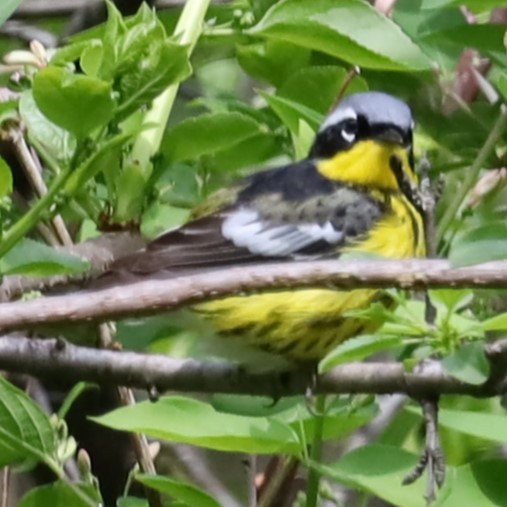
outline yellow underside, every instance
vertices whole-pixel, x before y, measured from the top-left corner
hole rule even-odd
[[[344,313],[367,307],[378,295],[378,291],[361,289],[350,291],[339,291],[327,289],[303,289],[299,290],[272,292],[244,297],[231,297],[198,305],[195,310],[211,323],[216,331],[223,336],[236,337],[251,345],[300,361],[310,361],[320,359],[339,343],[355,335],[372,332],[378,327],[378,323],[343,317]],[[366,240],[349,247],[347,251],[373,252],[388,258],[404,258],[424,256],[423,227],[421,218],[414,212],[419,230],[417,243],[407,204],[402,197],[393,202],[395,213],[379,223]]]

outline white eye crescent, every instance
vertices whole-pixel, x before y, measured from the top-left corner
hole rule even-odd
[[[355,140],[357,132],[357,127],[355,123],[353,124],[346,124],[341,128],[340,133],[342,137],[347,143],[351,143]]]

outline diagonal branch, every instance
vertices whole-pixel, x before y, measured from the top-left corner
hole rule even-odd
[[[453,287],[507,288],[507,261],[492,262],[465,268],[453,269],[446,260],[413,259],[407,260],[343,261],[345,260],[265,264],[216,270],[203,273],[166,279],[152,279],[100,289],[92,289],[66,295],[55,296],[28,301],[22,301],[0,304],[0,329],[7,330],[47,323],[94,320],[99,321],[127,316],[144,315],[165,311],[223,296],[242,295],[260,290],[285,288],[320,287],[343,289],[371,287],[379,288],[398,287],[410,289]]]

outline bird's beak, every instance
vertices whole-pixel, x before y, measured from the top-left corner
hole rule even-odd
[[[382,129],[382,131],[378,133],[376,137],[381,141],[389,143],[397,144],[402,146],[407,147],[407,141],[399,130],[395,128],[387,127],[389,128]]]

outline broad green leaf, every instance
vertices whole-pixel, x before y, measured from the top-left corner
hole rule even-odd
[[[436,507],[462,507],[466,506],[481,507],[500,507],[506,504],[507,496],[505,486],[505,479],[507,472],[507,462],[503,459],[491,459],[493,460],[475,462],[449,470],[447,480],[449,484],[445,488],[448,495],[442,495],[441,501],[437,502]]]
[[[186,208],[177,207],[159,202],[155,201],[145,211],[142,216],[141,227],[141,231],[144,237],[150,238],[154,238],[163,233],[171,229],[181,226],[188,220],[190,213],[190,209]]]
[[[330,370],[335,366],[347,362],[356,361],[360,361],[369,356],[378,352],[400,346],[403,342],[403,337],[400,335],[390,335],[376,334],[374,335],[364,335],[349,339],[339,345],[335,348],[320,361],[319,366],[319,372],[323,373]]]
[[[504,313],[497,315],[486,320],[481,322],[481,327],[486,331],[494,331],[503,330],[507,329],[507,313]]]
[[[429,70],[431,66],[430,62],[418,46],[390,19],[380,14],[366,2],[359,0],[342,0],[338,3],[334,0],[283,0],[273,6],[259,23],[251,29],[249,33],[287,41],[312,49],[318,50],[362,67],[387,70],[413,71]]]
[[[118,499],[117,502],[117,507],[149,507],[148,501],[147,500],[135,497],[129,497],[123,497]]]
[[[69,162],[76,148],[76,142],[75,138],[72,134],[56,125],[51,121],[40,111],[35,102],[32,91],[29,90],[22,93],[19,105],[19,111],[22,119],[28,130],[29,137],[38,143],[60,162],[65,163]]]
[[[486,440],[502,443],[507,443],[507,424],[506,426],[507,416],[504,414],[498,414],[441,408],[439,411],[439,424],[444,427],[449,429]],[[406,407],[407,411],[420,415],[421,413],[420,409],[415,407]]]
[[[496,24],[465,24],[462,26],[454,27],[449,29],[433,32],[423,39],[423,41],[433,43],[437,42],[447,44],[454,44],[460,47],[468,46],[481,51],[504,51],[503,40],[505,32],[505,26]]]
[[[191,70],[188,60],[188,49],[184,46],[168,42],[164,42],[152,48],[150,52],[136,62],[136,67],[118,78],[119,84],[117,88],[121,94],[117,114],[117,119],[124,119],[141,107],[147,106],[170,85],[180,82],[190,74]]]
[[[302,118],[314,131],[317,131],[323,120],[323,116],[311,109],[303,105],[288,99],[278,96],[260,92],[260,93],[283,122],[293,133],[298,133],[299,122]]]
[[[161,493],[166,494],[175,500],[182,502],[190,507],[220,507],[220,504],[207,493],[189,483],[162,476],[147,475],[137,474],[136,480],[149,487]]]
[[[11,15],[20,4],[22,0],[2,0],[0,7],[0,25],[2,25]]]
[[[43,69],[36,74],[33,85],[33,94],[37,105],[44,115],[57,125],[72,133],[78,138],[83,138],[99,127],[106,125],[113,116],[116,104],[112,94],[112,87],[110,83],[86,75],[76,75],[63,68],[49,66]]]
[[[163,440],[186,443],[223,451],[253,452],[260,454],[284,453],[296,454],[300,453],[300,445],[295,434],[288,426],[268,417],[249,417],[220,413],[205,403],[188,398],[174,396],[161,398],[157,403],[143,402],[133,406],[120,408],[100,417],[92,418],[98,423],[119,430],[140,432]]]
[[[262,132],[262,125],[245,115],[235,112],[211,113],[187,119],[183,121],[167,132],[162,145],[162,151],[173,161],[180,161],[190,159],[195,159],[203,155],[211,154],[230,147],[239,143]]]
[[[484,345],[481,341],[463,344],[454,354],[445,357],[442,361],[442,366],[447,373],[460,380],[467,383],[477,385],[486,381],[489,376],[490,369],[489,364],[484,351]]]
[[[56,451],[56,441],[53,429],[48,417],[35,402],[30,399],[25,393],[11,384],[4,378],[0,377],[0,467],[26,460],[43,461],[51,461]]]
[[[438,289],[429,291],[430,298],[433,303],[442,303],[449,312],[458,311],[470,304],[473,299],[473,292],[469,289]]]
[[[316,466],[324,475],[333,479],[344,485],[375,495],[395,506],[404,507],[425,507],[426,503],[424,499],[424,481],[420,481],[408,486],[402,486],[402,480],[413,468],[417,462],[418,456],[401,449],[384,445],[374,444],[361,447],[349,453],[335,463],[325,466]]]
[[[269,82],[278,87],[290,76],[300,69],[306,67],[310,62],[310,51],[290,43],[274,39],[276,40],[268,40],[261,44],[258,43],[246,46],[238,46],[237,51],[237,56],[239,64],[245,69],[245,71],[255,78]]]
[[[327,114],[336,101],[345,79],[347,75],[347,71],[344,68],[336,66],[313,66],[300,69],[294,72],[282,85],[276,93],[280,96],[303,105],[323,115]],[[368,88],[364,79],[356,76],[351,82],[346,91],[347,94],[362,91],[366,91]]]
[[[13,187],[13,182],[11,169],[5,160],[0,156],[0,199],[2,198],[11,192]]]
[[[5,275],[8,274],[21,274],[33,276],[47,276],[59,274],[76,274],[85,272],[89,267],[89,263],[82,259],[33,240],[29,238],[24,238],[0,260],[0,272]]]
[[[454,267],[466,266],[496,260],[507,259],[507,223],[503,222],[486,223],[461,235],[452,243],[449,255],[449,260]]]
[[[279,139],[270,133],[259,133],[240,142],[213,154],[209,162],[211,171],[234,171],[245,167],[249,167],[265,163],[274,157],[279,156],[283,154],[283,146]]]
[[[58,481],[51,484],[40,486],[30,490],[21,500],[18,507],[39,507],[43,506],[60,507],[99,507],[103,503],[91,485],[70,484],[62,481]]]

